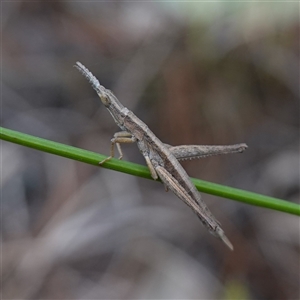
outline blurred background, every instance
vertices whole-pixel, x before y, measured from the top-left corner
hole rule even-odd
[[[171,145],[190,144],[230,144],[246,142],[250,148],[244,153],[183,162],[184,166],[190,176],[299,203],[299,3],[217,2],[208,3],[160,2],[17,1],[1,3],[2,41],[2,79],[1,116],[2,126],[36,136],[108,155],[111,138],[118,128],[87,81],[73,66],[78,60],[89,68],[105,87],[111,89],[124,104],[146,123],[162,141]],[[1,215],[2,235],[2,297],[6,299],[299,299],[299,217],[204,194],[202,196],[234,245],[235,251],[231,252],[219,241],[209,234],[192,211],[170,192],[166,193],[159,183],[66,159],[2,141]],[[146,164],[135,145],[124,145],[124,160]]]

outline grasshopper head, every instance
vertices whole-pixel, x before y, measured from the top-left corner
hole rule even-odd
[[[128,111],[118,100],[111,91],[102,86],[98,80],[84,65],[79,62],[76,62],[75,66],[87,79],[91,84],[95,91],[96,91],[102,102],[109,111],[113,117],[116,123],[123,129],[124,119]]]
[[[102,92],[103,93],[99,93],[98,91],[99,98],[100,96],[101,101],[105,106],[105,107],[109,108],[111,104],[111,101],[108,95],[107,94]]]
[[[128,109],[123,106],[110,90],[106,89],[99,92],[97,92],[99,97],[100,97],[101,101],[108,110],[112,116],[116,123],[121,129],[126,130],[123,128],[124,120],[128,112]]]

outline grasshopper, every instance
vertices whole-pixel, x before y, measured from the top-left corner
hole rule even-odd
[[[222,229],[220,224],[212,214],[201,198],[199,193],[191,181],[188,175],[179,162],[181,160],[200,158],[212,155],[242,152],[248,147],[245,143],[240,144],[223,146],[213,146],[191,145],[172,146],[164,143],[158,139],[145,123],[140,120],[134,113],[122,105],[115,95],[109,90],[102,86],[93,74],[83,65],[78,61],[75,66],[87,79],[97,93],[105,107],[107,108],[116,123],[122,131],[115,133],[111,141],[111,147],[110,156],[98,163],[101,165],[107,161],[114,157],[115,145],[120,155],[119,160],[123,157],[120,143],[132,143],[136,142],[139,149],[144,157],[153,179],[156,180],[160,178],[168,191],[168,188],[194,211],[208,231],[221,240],[233,251],[233,246]]]

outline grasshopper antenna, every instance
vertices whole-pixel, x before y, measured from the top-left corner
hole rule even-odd
[[[73,66],[76,67],[82,74],[90,83],[95,91],[98,93],[100,92],[101,94],[101,88],[103,88],[98,80],[84,65],[77,61],[75,65]]]

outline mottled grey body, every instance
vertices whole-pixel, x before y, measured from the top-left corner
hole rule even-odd
[[[247,148],[246,144],[242,144],[223,146],[210,146],[184,145],[175,147],[165,144],[159,140],[146,124],[139,119],[135,114],[122,105],[112,92],[101,86],[99,82],[85,66],[78,62],[75,65],[90,82],[104,104],[122,131],[115,134],[112,140],[111,156],[99,163],[102,164],[114,156],[114,145],[116,145],[120,153],[120,160],[122,157],[122,153],[120,143],[130,143],[137,142],[138,147],[145,159],[152,176],[155,180],[159,177],[164,184],[166,188],[171,190],[195,212],[205,227],[214,235],[219,238],[233,251],[233,246],[225,235],[219,223],[212,214],[206,205],[201,199],[200,194],[196,189],[186,172],[181,165],[178,160],[199,158],[212,155],[238,152],[242,152]]]

